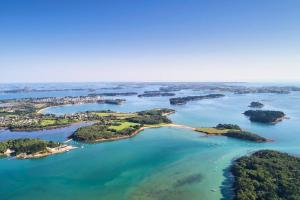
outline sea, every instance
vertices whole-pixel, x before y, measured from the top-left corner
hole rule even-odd
[[[127,99],[123,105],[93,104],[81,104],[47,108],[42,112],[59,115],[87,111],[111,110],[118,112],[133,112],[156,108],[171,108],[177,111],[168,117],[175,123],[195,127],[208,127],[223,123],[237,124],[244,129],[273,140],[267,143],[257,143],[220,136],[207,136],[188,129],[173,127],[167,127],[147,129],[132,138],[116,141],[92,144],[78,143],[73,141],[69,143],[79,148],[62,154],[52,155],[44,158],[23,160],[12,158],[0,158],[0,200],[7,200],[142,200],[226,200],[232,199],[233,193],[232,188],[233,178],[230,173],[230,166],[236,159],[262,149],[271,149],[289,153],[296,156],[300,156],[300,92],[292,92],[288,94],[235,94],[228,92],[223,92],[226,96],[222,98],[188,102],[186,105],[169,105],[169,97],[148,97],[140,98],[136,96],[112,97]],[[166,83],[39,83],[34,84],[0,84],[0,90],[25,87],[44,89],[79,88],[88,90],[44,91],[31,91],[12,93],[0,93],[0,99],[39,97],[55,97],[87,95],[92,91],[97,93],[108,92],[136,92],[141,93],[148,90],[157,90]],[[89,123],[82,123],[59,129],[28,132],[11,132],[7,130],[0,130],[0,141],[16,138],[38,138],[62,142],[79,127],[89,125]],[[271,110],[277,110],[285,112],[288,118],[275,125],[263,124],[250,122],[242,113],[249,109],[248,105],[253,101],[260,101],[266,106],[262,109]],[[182,90],[175,92],[177,96],[200,95],[213,93],[209,91]],[[239,83],[246,86],[286,85],[283,83]]]

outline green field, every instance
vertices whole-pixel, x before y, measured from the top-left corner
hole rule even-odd
[[[40,125],[43,126],[48,126],[56,124],[57,121],[54,119],[44,119],[40,121]]]
[[[63,125],[70,124],[76,122],[76,120],[64,119],[42,119],[39,123],[40,126],[45,127],[55,125]]]
[[[119,131],[127,129],[130,127],[137,125],[138,125],[140,124],[136,123],[124,121],[125,122],[117,122],[121,124],[117,126],[109,126],[109,129],[113,129],[117,131]]]
[[[94,113],[98,116],[105,117],[113,116],[118,118],[121,119],[136,117],[137,115],[137,113],[118,113],[110,112],[112,113],[108,112],[96,112]]]
[[[229,132],[230,131],[235,131],[232,129],[219,129],[212,127],[204,127],[202,128],[196,128],[195,130],[199,132],[202,132],[208,134],[224,134]]]

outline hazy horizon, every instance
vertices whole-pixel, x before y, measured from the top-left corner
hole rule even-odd
[[[300,64],[300,28],[299,24],[300,14],[300,1],[261,0],[247,1],[210,1],[206,0],[198,1],[193,0],[137,1],[133,0],[99,1],[37,1],[33,0],[23,1],[5,1],[0,2],[0,25],[2,29],[0,33],[0,53],[1,83],[68,82],[220,82],[292,82],[299,81]]]

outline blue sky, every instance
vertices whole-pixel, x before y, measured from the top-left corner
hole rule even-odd
[[[108,81],[299,81],[300,65],[300,1],[296,0],[149,0],[101,0],[95,1],[87,0],[83,1],[75,0],[0,0],[0,61],[1,77],[0,82],[31,82]]]

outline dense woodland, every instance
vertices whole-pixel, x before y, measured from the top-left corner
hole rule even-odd
[[[206,99],[220,98],[226,96],[223,94],[207,94],[209,95],[197,96],[190,96],[184,97],[170,98],[169,100],[171,105],[181,105],[185,104],[190,101],[194,101]]]
[[[81,127],[75,131],[76,132],[69,137],[77,141],[89,142],[93,142],[102,139],[110,139],[118,137],[127,136],[131,135],[133,132],[137,131],[140,127],[140,125],[133,125],[125,128],[121,130],[117,130],[109,128],[109,126],[101,124],[96,124],[89,126],[85,127]]]
[[[264,104],[263,104],[259,102],[251,102],[249,106],[249,107],[254,108],[260,108],[264,107]]]
[[[240,128],[241,127],[235,124],[219,124],[214,128],[220,129],[224,129],[239,130],[243,130]]]
[[[267,139],[258,135],[257,134],[242,130],[238,125],[232,124],[219,124],[215,127],[218,129],[224,129],[228,131],[223,134],[223,135],[229,137],[251,141],[260,142],[266,142],[267,140]]]
[[[257,152],[250,156],[243,157],[236,160],[231,169],[234,176],[234,184],[235,200],[300,200],[300,158],[288,155],[289,154],[268,150],[263,150]]]
[[[3,153],[8,149],[14,151],[13,155],[17,155],[21,153],[32,154],[39,152],[43,152],[47,151],[47,147],[50,148],[58,147],[61,144],[56,142],[50,141],[45,141],[38,139],[30,139],[26,138],[24,139],[14,139],[6,141],[0,142],[0,153],[4,154]]]
[[[244,116],[245,114],[248,118],[249,116],[250,121],[256,122],[267,123],[275,123],[282,119],[285,115],[283,112],[279,111],[261,110],[249,110],[245,112],[244,111]]]
[[[242,131],[242,130],[240,131],[228,131],[228,132],[223,134],[224,136],[231,137],[235,138],[240,139],[251,141],[258,142],[265,142],[269,140],[265,138],[258,135],[257,134],[246,131]]]

